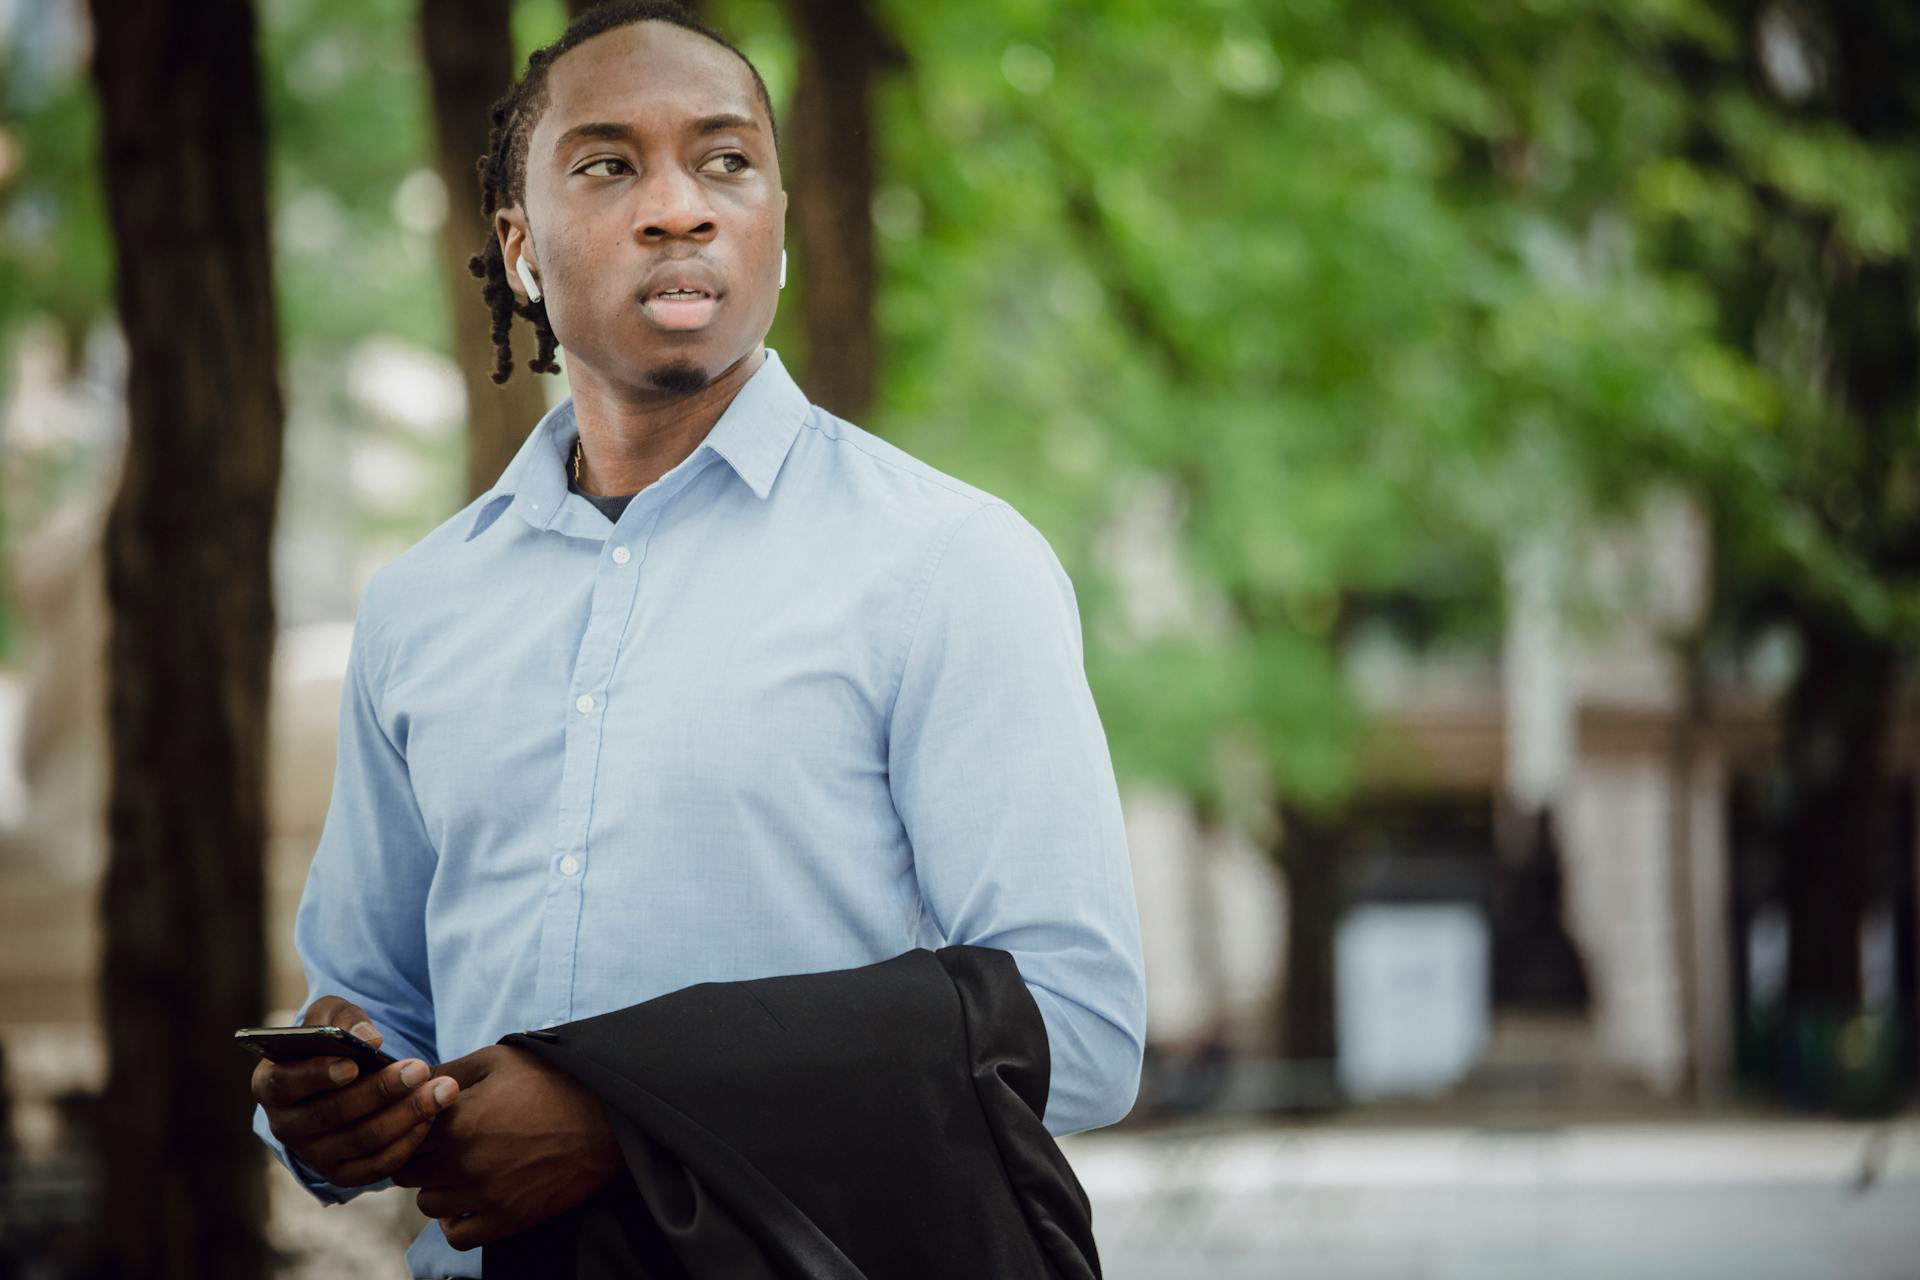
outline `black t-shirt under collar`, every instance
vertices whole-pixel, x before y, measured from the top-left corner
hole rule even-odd
[[[568,487],[571,492],[578,494],[590,502],[611,521],[617,522],[634,495],[605,496],[588,493],[579,488],[573,477],[571,465],[567,469]]]

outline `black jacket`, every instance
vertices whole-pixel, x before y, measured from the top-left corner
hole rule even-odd
[[[605,1101],[629,1169],[579,1208],[483,1251],[486,1277],[677,1280],[1089,1280],[1100,1275],[1085,1193],[1043,1124],[1050,1070],[1045,1028],[1011,956],[1000,950],[959,946],[916,951],[854,970],[698,985],[613,1013],[502,1039],[538,1053],[594,1090]]]

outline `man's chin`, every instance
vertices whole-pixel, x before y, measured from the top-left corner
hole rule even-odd
[[[689,360],[678,360],[654,367],[648,373],[648,381],[657,390],[674,395],[689,395],[702,389],[712,380],[705,368]]]

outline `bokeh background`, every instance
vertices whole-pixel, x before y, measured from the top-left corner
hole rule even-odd
[[[700,0],[757,63],[781,112],[794,272],[771,340],[817,401],[1019,508],[1046,534],[1077,585],[1090,675],[1122,783],[1149,964],[1151,1046],[1138,1107],[1123,1126],[1070,1141],[1112,1277],[1919,1276],[1920,710],[1912,680],[1920,596],[1920,12],[1904,0],[1255,0],[903,3],[898,0]],[[485,311],[462,263],[483,236],[472,172],[493,97],[569,16],[559,0],[257,0],[257,31],[215,59],[149,51],[165,75],[243,100],[255,67],[265,169],[216,164],[238,207],[265,200],[272,299],[251,332],[271,332],[284,413],[235,412],[233,449],[283,448],[268,494],[271,664],[256,702],[263,818],[141,851],[139,796],[183,791],[187,809],[237,805],[220,764],[185,747],[149,778],[123,710],[156,685],[212,697],[225,673],[183,660],[105,589],[113,563],[151,572],[164,609],[211,611],[115,506],[196,444],[128,407],[129,334],[114,282],[167,260],[109,217],[107,179],[142,159],[102,145],[114,124],[91,55],[119,30],[78,0],[0,0],[0,907],[0,1272],[84,1275],[114,1176],[164,1182],[112,1118],[167,1105],[164,1091],[117,1085],[134,1050],[105,1031],[153,1002],[102,963],[117,933],[192,951],[194,937],[261,938],[259,1018],[287,1015],[303,996],[289,925],[330,787],[335,716],[355,601],[369,573],[488,486],[565,378],[490,383]],[[266,1172],[272,1256],[210,1274],[393,1275],[417,1220],[400,1192],[321,1212],[276,1167]],[[207,865],[254,867],[225,898],[102,891],[115,860],[143,858],[154,885]],[[243,1124],[245,1063],[221,1044],[223,1105]]]

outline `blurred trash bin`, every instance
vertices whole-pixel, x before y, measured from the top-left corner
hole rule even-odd
[[[1340,1082],[1349,1097],[1357,1101],[1436,1094],[1461,1081],[1476,1064],[1487,1042],[1490,1022],[1490,933],[1483,910],[1470,903],[1377,904],[1360,905],[1347,913],[1338,930],[1335,949]]]

